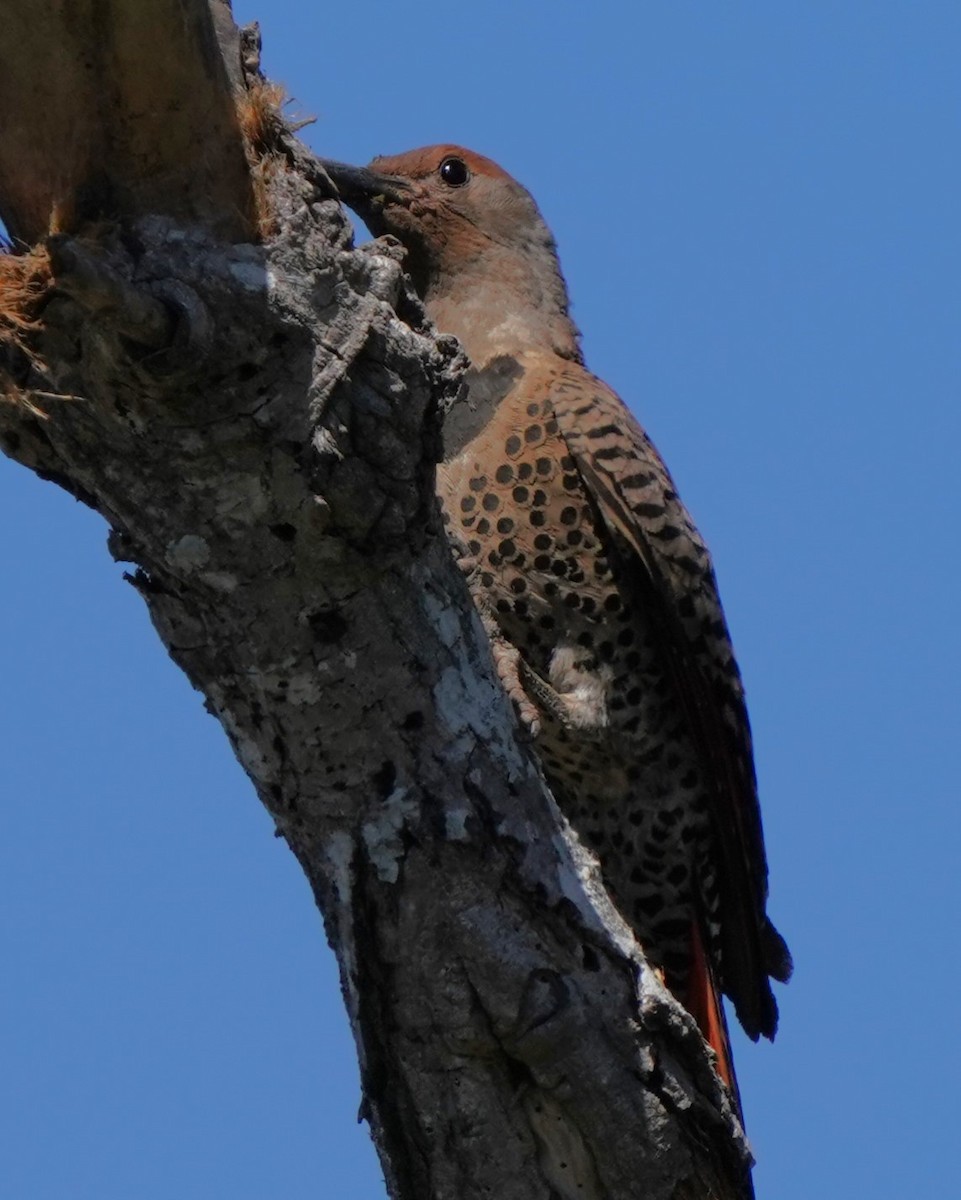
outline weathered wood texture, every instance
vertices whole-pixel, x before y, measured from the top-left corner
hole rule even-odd
[[[77,495],[108,518],[114,556],[128,562],[161,639],[219,718],[259,794],[313,884],[335,950],[361,1059],[365,1109],[396,1200],[748,1197],[747,1149],[694,1025],[658,984],[549,797],[493,673],[487,642],[445,545],[432,485],[440,415],[457,394],[463,363],[454,344],[431,334],[404,286],[395,246],[352,247],[349,225],[321,170],[279,126],[260,173],[273,234],[261,245],[238,239],[237,215],[250,202],[228,82],[242,88],[234,33],[221,37],[228,68],[213,62],[214,24],[201,2],[0,4],[0,17],[20,40],[3,37],[0,190],[11,232],[26,245],[49,232],[48,206],[78,201],[96,159],[103,176],[66,232],[24,255],[0,259],[0,443],[7,454]],[[58,105],[83,113],[82,153],[57,176],[74,131],[26,86],[56,68]],[[132,83],[142,71],[152,99],[146,108]],[[28,178],[16,177],[24,146]]]
[[[201,0],[4,0],[0,5],[0,122],[0,219],[28,245],[61,223],[95,212],[128,217],[157,211],[210,224],[224,237],[240,237],[249,231],[253,210],[250,182],[236,112],[227,83],[229,70],[239,83],[239,56],[234,52],[229,65],[219,50],[216,25],[225,39],[230,36],[229,8],[222,4]]]

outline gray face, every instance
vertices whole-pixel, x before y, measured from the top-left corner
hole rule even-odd
[[[422,296],[429,290],[432,275],[445,272],[467,273],[498,253],[527,259],[531,271],[542,270],[545,257],[556,268],[556,251],[553,239],[532,197],[522,186],[488,160],[455,147],[440,146],[390,158],[377,158],[365,169],[326,160],[323,164],[343,199],[358,214],[375,236],[394,235],[408,248],[407,268]]]

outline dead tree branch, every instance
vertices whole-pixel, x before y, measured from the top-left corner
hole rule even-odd
[[[747,1148],[697,1030],[648,968],[546,790],[492,671],[487,641],[443,539],[433,485],[440,415],[457,394],[463,361],[454,342],[433,335],[403,281],[397,248],[385,243],[353,250],[349,226],[323,172],[284,127],[257,75],[252,38],[243,43],[219,0],[47,0],[26,6],[4,1],[0,61],[0,210],[17,248],[0,263],[0,443],[6,454],[68,490],[107,517],[113,555],[126,563],[164,644],[219,718],[261,798],[311,881],[336,953],[361,1060],[366,1113],[396,1200],[748,1197]]]

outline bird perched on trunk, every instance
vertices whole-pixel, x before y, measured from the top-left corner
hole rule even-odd
[[[553,239],[530,193],[487,157],[445,144],[376,159],[366,168],[324,163],[342,197],[377,235],[393,234],[407,247],[406,267],[438,330],[456,335],[471,358],[467,394],[445,418],[438,490],[452,540],[492,639],[503,679],[529,726],[548,782],[576,832],[597,855],[607,886],[643,948],[717,1053],[720,1074],[737,1095],[720,993],[728,994],[748,1035],[774,1037],[778,1017],[769,977],[785,981],[792,970],[787,946],[766,916],[767,873],[747,711],[709,554],[651,441],[618,397],[585,368]]]

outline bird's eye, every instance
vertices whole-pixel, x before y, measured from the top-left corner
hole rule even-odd
[[[466,164],[462,159],[453,156],[444,159],[440,165],[439,170],[440,177],[449,187],[460,187],[467,183],[470,178],[470,173]]]

